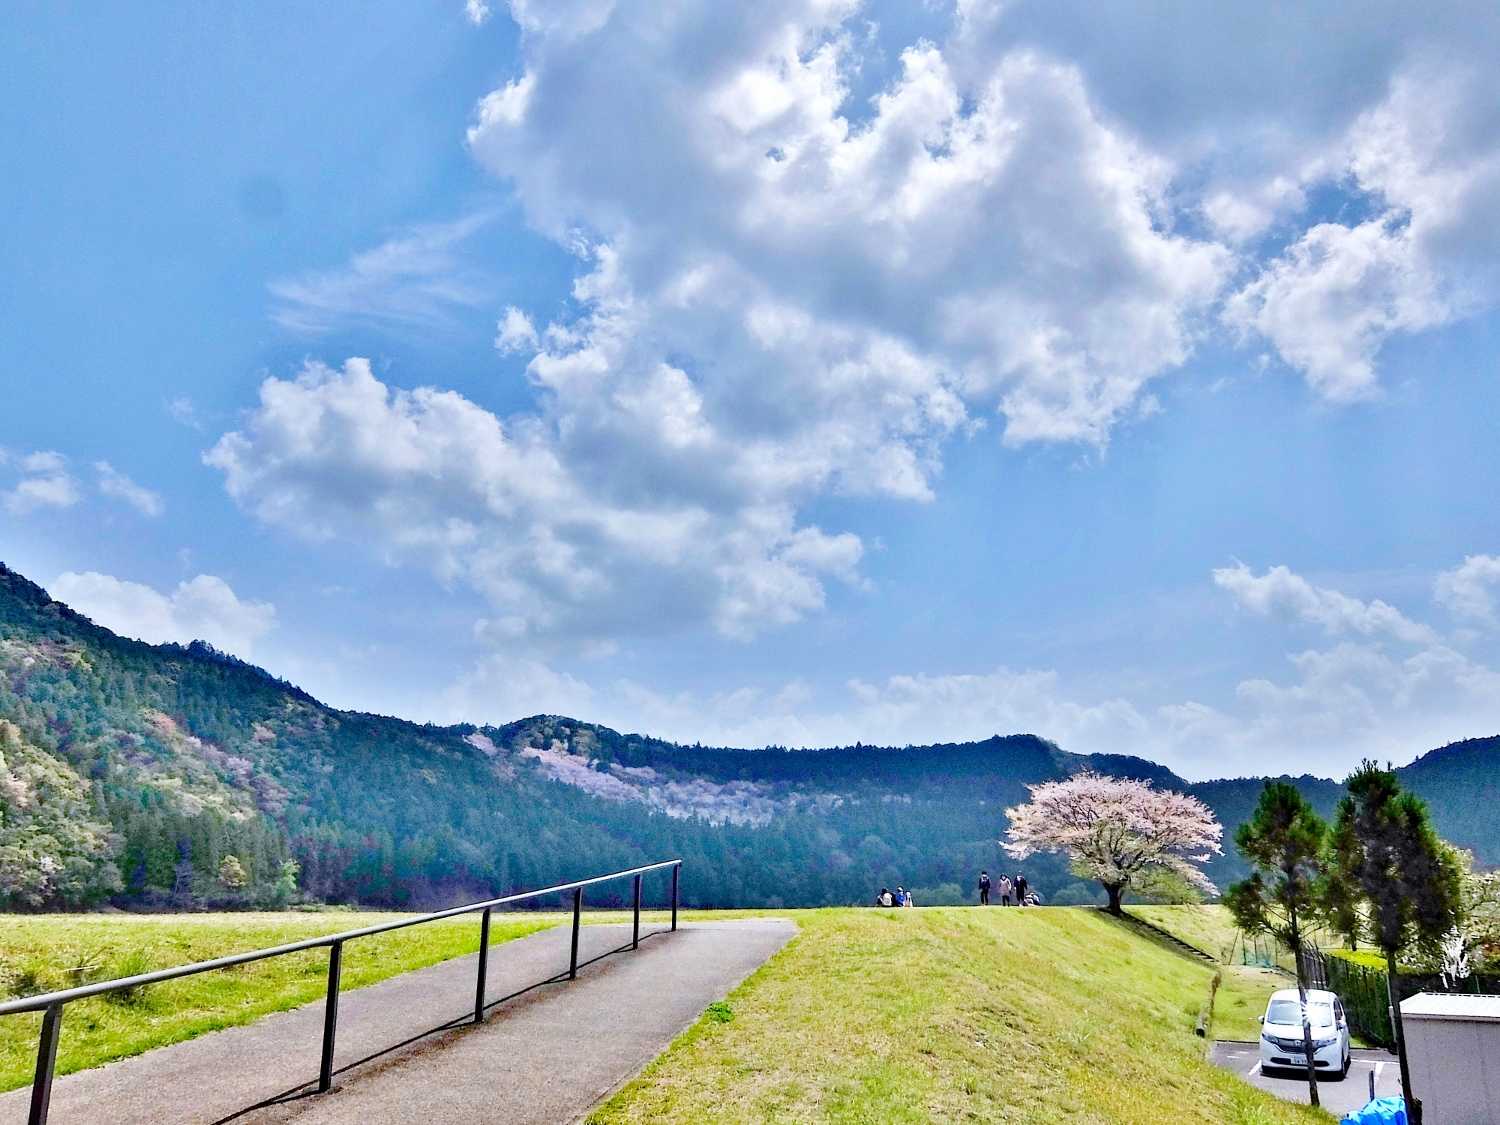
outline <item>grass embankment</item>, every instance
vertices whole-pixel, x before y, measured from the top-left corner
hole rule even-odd
[[[1141,937],[1098,912],[1084,909],[992,910],[934,908],[902,911],[853,909],[789,913],[802,927],[794,941],[731,994],[725,1007],[712,1010],[590,1119],[598,1124],[666,1120],[895,1122],[976,1121],[1119,1123],[1206,1122],[1246,1125],[1329,1121],[1322,1113],[1278,1101],[1204,1060],[1204,1044],[1192,1031],[1214,970]]]
[[[366,926],[404,915],[342,911],[321,913],[0,916],[0,997],[34,994]],[[267,1013],[292,1008],[324,995],[328,952],[319,949],[155,985],[132,997],[94,998],[66,1006],[58,1057],[58,1072],[65,1074],[226,1027],[247,1023]],[[466,917],[351,941],[344,951],[342,986],[347,991],[478,949],[478,923]],[[0,1016],[0,1091],[27,1084],[32,1080],[40,1015]],[[502,942],[556,924],[558,915],[497,918],[491,929],[492,942]]]

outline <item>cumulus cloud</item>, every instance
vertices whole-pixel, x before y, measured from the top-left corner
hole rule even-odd
[[[1226,304],[1226,320],[1243,333],[1258,333],[1323,396],[1335,402],[1368,397],[1378,390],[1377,355],[1390,336],[1433,328],[1494,302],[1494,283],[1500,275],[1500,240],[1495,192],[1500,185],[1500,116],[1480,74],[1446,66],[1441,71],[1420,65],[1395,76],[1386,97],[1351,124],[1340,160],[1318,171],[1322,179],[1343,177],[1374,206],[1374,216],[1357,223],[1323,222],[1308,228]]]
[[[37,451],[15,459],[15,464],[22,474],[21,479],[9,489],[0,493],[0,504],[13,515],[25,515],[40,509],[63,509],[77,504],[81,497],[77,482],[69,470],[66,457],[54,451]]]
[[[598,353],[602,336],[617,344],[599,378],[630,378],[631,367],[678,354],[694,359],[692,374],[713,408],[754,395],[762,417],[780,395],[856,391],[871,425],[897,423],[898,455],[916,459],[906,399],[912,392],[957,397],[1002,413],[1008,440],[1104,440],[1150,379],[1182,362],[1191,350],[1191,320],[1215,297],[1229,262],[1221,248],[1174,232],[1166,221],[1169,167],[1102,121],[1076,68],[1020,49],[1006,52],[983,71],[959,73],[950,62],[957,46],[914,43],[868,109],[850,103],[850,78],[867,61],[850,30],[853,4],[787,3],[726,15],[715,5],[650,16],[590,6],[591,36],[529,22],[525,74],[482,101],[468,139],[480,161],[513,184],[534,223],[568,243],[584,228],[608,251],[612,288],[630,292],[628,312],[555,325],[556,351]],[[895,365],[908,392],[887,405],[879,396]]]
[[[375,378],[367,361],[355,358],[338,371],[310,362],[295,379],[268,378],[244,428],[225,435],[204,457],[224,474],[229,494],[262,520],[314,539],[342,536],[375,543],[393,560],[425,566],[445,580],[465,582],[490,600],[508,637],[608,637],[620,631],[649,632],[709,620],[728,636],[749,636],[767,625],[788,623],[824,604],[826,577],[852,581],[862,548],[858,538],[797,524],[792,506],[777,492],[735,477],[733,447],[694,430],[694,393],[670,368],[651,374],[677,393],[668,411],[647,402],[610,413],[620,432],[598,427],[594,463],[572,450],[556,422],[524,417],[509,425],[461,395],[431,388],[396,390]],[[615,457],[628,456],[633,471],[611,478]],[[653,475],[669,486],[651,488]]]
[[[1230,593],[1241,606],[1261,616],[1276,615],[1317,625],[1330,635],[1351,634],[1366,636],[1388,636],[1411,644],[1426,644],[1436,641],[1436,634],[1429,626],[1413,621],[1388,604],[1378,599],[1365,602],[1332,589],[1316,586],[1283,566],[1274,566],[1258,577],[1242,562],[1233,566],[1214,570],[1213,579],[1216,585]]]
[[[465,0],[464,11],[466,19],[475,27],[482,26],[491,17],[491,10],[486,0]]]
[[[152,643],[185,642],[200,639],[248,660],[257,641],[274,627],[276,616],[273,604],[240,599],[222,578],[201,574],[164,593],[144,584],[123,580],[106,574],[91,571],[62,573],[48,588],[51,595],[116,633]]]
[[[276,303],[271,316],[286,329],[315,335],[350,322],[412,328],[443,328],[452,324],[455,311],[476,308],[486,300],[489,291],[480,273],[464,261],[462,246],[494,218],[490,213],[479,212],[453,221],[415,226],[371,249],[354,254],[343,267],[312,272],[271,282],[268,288]]]
[[[523,357],[535,405],[506,421],[436,387],[402,391],[346,367],[266,380],[258,409],[208,455],[238,500],[262,519],[314,536],[348,535],[484,592],[506,636],[603,635],[704,621],[736,637],[800,618],[825,604],[830,581],[860,585],[858,537],[809,522],[811,508],[829,495],[923,502],[936,495],[946,444],[996,418],[1003,441],[1107,443],[1116,428],[1162,409],[1152,383],[1183,366],[1207,332],[1265,341],[1330,401],[1374,394],[1381,348],[1390,335],[1443,324],[1486,302],[1500,250],[1492,217],[1496,117],[1485,71],[1455,64],[1433,79],[1419,56],[1483,60],[1494,19],[1292,13],[1273,38],[1251,16],[1173,8],[1169,14],[1015,1],[926,8],[924,33],[895,44],[880,37],[880,7],[839,0],[625,7],[608,0],[511,0],[522,53],[514,73],[477,102],[466,140],[476,160],[512,191],[529,223],[576,258],[573,298],[560,309],[506,307],[495,331],[498,351]],[[352,318],[431,326],[481,299],[460,249],[482,218],[408,232],[338,269],[275,284],[279,320],[312,332]],[[1355,205],[1357,219],[1330,218],[1308,202],[1331,191]],[[441,385],[441,371],[401,377]],[[299,426],[329,445],[311,449]]]
[[[159,493],[140,485],[105,461],[97,461],[94,466],[97,476],[98,488],[101,494],[125,503],[148,517],[158,517],[165,511],[165,504]]]
[[[1467,556],[1461,565],[1438,576],[1434,585],[1434,597],[1456,616],[1491,625],[1497,623],[1495,591],[1500,585],[1500,556],[1479,554]]]

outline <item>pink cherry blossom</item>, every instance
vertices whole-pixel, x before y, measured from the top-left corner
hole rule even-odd
[[[1031,802],[1005,810],[1011,824],[1002,846],[1013,857],[1020,860],[1041,852],[1065,853],[1080,876],[1098,881],[1109,895],[1111,911],[1118,912],[1122,892],[1153,871],[1172,872],[1207,894],[1217,894],[1217,889],[1198,866],[1221,851],[1222,828],[1204,802],[1178,792],[1154,789],[1148,781],[1107,777],[1090,771],[1067,779],[1030,786]]]

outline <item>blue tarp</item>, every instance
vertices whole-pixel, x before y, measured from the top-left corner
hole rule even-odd
[[[1368,1103],[1361,1109],[1341,1118],[1341,1125],[1407,1125],[1408,1120],[1403,1097],[1387,1097],[1377,1099]]]

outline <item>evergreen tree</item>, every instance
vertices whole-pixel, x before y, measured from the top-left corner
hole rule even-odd
[[[1312,1033],[1308,1011],[1305,951],[1307,930],[1322,914],[1324,894],[1323,853],[1329,829],[1296,788],[1284,781],[1267,780],[1252,818],[1240,825],[1235,835],[1236,845],[1252,870],[1250,877],[1230,887],[1224,901],[1239,926],[1247,932],[1267,934],[1291,951],[1295,959],[1310,1104],[1320,1105],[1314,1061]]]
[[[1422,1125],[1421,1102],[1413,1093],[1399,1002],[1398,954],[1408,946],[1435,952],[1457,921],[1461,899],[1461,872],[1452,849],[1444,844],[1432,827],[1425,802],[1402,790],[1394,772],[1367,761],[1346,782],[1347,794],[1340,803],[1332,835],[1330,859],[1343,901],[1339,914],[1351,940],[1361,931],[1386,955],[1388,992],[1403,1086],[1412,1125]]]

